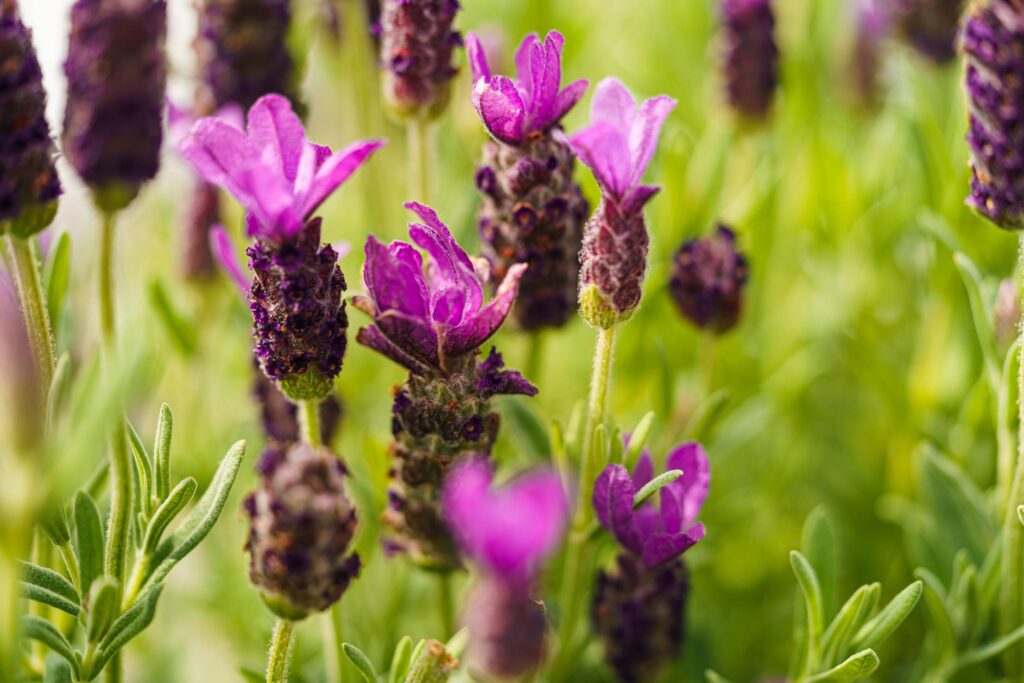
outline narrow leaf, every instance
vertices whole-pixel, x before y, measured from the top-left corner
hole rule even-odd
[[[180,482],[171,492],[155,512],[146,530],[142,547],[143,553],[150,554],[155,552],[164,533],[169,525],[184,509],[192,499],[198,487],[197,481],[193,477],[188,477]]]
[[[74,617],[78,616],[80,610],[78,605],[57,594],[35,585],[23,582],[19,582],[20,594],[27,599],[58,609]]]
[[[1022,505],[1017,508],[1017,513],[1020,520],[1023,525],[1024,523],[1024,505]]]
[[[688,440],[695,441],[706,441],[723,415],[731,395],[730,391],[724,388],[717,390],[701,402],[696,412],[688,422],[685,433]]]
[[[72,583],[62,575],[50,569],[33,564],[19,561],[18,564],[21,571],[23,582],[43,589],[65,599],[77,607],[81,604],[80,596]]]
[[[170,406],[165,403],[161,405],[156,431],[155,442],[153,450],[156,487],[156,495],[159,500],[165,499],[169,493],[171,488],[170,467],[170,453],[173,429],[173,418]]]
[[[829,666],[837,657],[843,653],[852,636],[856,633],[861,624],[857,620],[863,618],[863,608],[871,591],[869,584],[859,588],[840,609],[836,616],[825,632],[822,643],[822,665]]]
[[[462,656],[469,642],[469,629],[464,627],[455,633],[445,645],[445,648],[452,656],[457,658]]]
[[[941,583],[935,575],[923,568],[918,568],[915,573],[922,581],[924,585],[923,597],[932,623],[932,633],[937,640],[936,651],[943,653],[956,652],[956,630],[951,616],[945,602],[945,594]]]
[[[80,672],[75,651],[71,645],[59,630],[47,621],[34,615],[21,616],[21,630],[23,637],[38,641],[62,657],[68,662],[77,678]]]
[[[807,679],[807,683],[847,683],[867,677],[879,667],[879,658],[873,650],[868,649],[854,654],[837,666],[827,671],[811,677]]]
[[[923,582],[919,580],[912,583],[898,594],[873,618],[864,625],[857,633],[853,641],[853,647],[861,649],[869,649],[878,647],[893,633],[912,611],[918,602],[923,592]]]
[[[100,514],[94,501],[85,491],[79,491],[76,495],[74,505],[74,513],[76,530],[75,549],[79,564],[79,585],[83,587],[83,591],[87,591],[95,579],[103,573],[104,561],[104,532]]]
[[[1024,639],[1024,624],[1004,636],[983,646],[975,648],[958,657],[954,665],[954,670],[958,670],[967,666],[979,663],[1000,654]]]
[[[376,683],[377,679],[375,671],[369,659],[363,652],[353,645],[349,643],[343,643],[343,649],[346,655],[357,669],[364,679],[365,683]]]
[[[45,268],[45,273],[47,308],[51,321],[51,326],[56,338],[58,334],[70,278],[70,235],[65,231],[60,234],[50,251]]]
[[[705,676],[707,683],[730,683],[732,682],[720,675],[716,672],[712,670],[705,670]]]
[[[411,659],[412,647],[412,640],[407,634],[399,642],[395,649],[388,675],[388,683],[402,683],[405,679],[407,675]]]
[[[135,466],[135,472],[138,482],[139,495],[137,501],[138,511],[143,513],[147,519],[153,514],[153,501],[155,494],[155,486],[152,460],[149,452],[144,445],[139,435],[132,424],[126,420],[126,431],[134,458]]]
[[[501,409],[503,415],[515,435],[519,437],[516,441],[519,450],[524,452],[528,459],[535,461],[546,460],[551,453],[551,446],[547,432],[530,402],[514,398],[502,402]]]
[[[195,328],[178,309],[161,280],[155,280],[150,283],[148,291],[150,302],[157,317],[165,329],[167,337],[174,347],[185,356],[192,356],[196,352],[197,344],[197,334]]]
[[[810,512],[803,526],[801,545],[803,552],[814,569],[821,587],[823,603],[823,613],[826,619],[833,615],[837,597],[837,548],[834,521],[825,506],[819,506]]]
[[[634,429],[629,435],[629,443],[624,453],[622,463],[627,469],[631,470],[639,458],[649,439],[655,420],[655,412],[649,412],[642,417],[640,421]]]
[[[634,496],[633,503],[634,509],[638,508],[659,490],[677,479],[683,475],[683,471],[676,469],[667,471],[656,477],[643,486]]]
[[[56,364],[50,388],[47,396],[46,419],[48,431],[52,431],[52,427],[62,411],[68,397],[71,381],[71,362],[69,352],[64,352],[60,356]]]
[[[89,605],[86,621],[86,631],[89,642],[101,642],[117,619],[120,605],[120,595],[119,584],[115,579],[103,578],[97,581],[90,593]]]
[[[64,657],[51,653],[46,657],[45,664],[45,669],[43,679],[43,683],[72,683],[72,669],[70,664]]]
[[[813,671],[818,661],[818,655],[823,627],[822,601],[820,585],[813,568],[803,555],[797,551],[791,551],[790,555],[791,565],[803,595],[806,609],[806,625],[807,641],[803,661],[803,672]]]
[[[140,599],[114,622],[100,644],[91,674],[100,672],[110,658],[135,637],[149,626],[154,617],[157,605],[163,586],[158,584],[148,590]]]

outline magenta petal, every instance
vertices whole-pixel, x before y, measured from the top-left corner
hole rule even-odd
[[[628,549],[639,554],[642,550],[642,543],[634,524],[633,500],[636,490],[627,470],[620,465],[612,465],[611,478],[609,485],[609,520],[612,533],[621,544]]]
[[[632,475],[634,485],[638,490],[648,483],[653,479],[653,461],[649,450],[645,449],[639,458],[634,468]]]
[[[498,75],[486,80],[478,81],[473,90],[473,104],[489,133],[500,141],[510,144],[517,144],[523,140],[523,129],[526,112],[522,97],[513,82],[506,77]]]
[[[599,122],[607,123],[621,131],[623,135],[627,135],[632,126],[636,113],[636,102],[628,90],[617,78],[605,78],[596,86],[591,106],[591,121],[594,125]]]
[[[438,292],[449,289],[457,290],[464,298],[463,309],[456,318],[460,323],[466,316],[479,311],[483,298],[483,290],[474,265],[464,250],[458,245],[447,226],[439,219],[435,211],[428,206],[415,202],[408,202],[404,206],[418,215],[423,222],[422,224],[410,224],[410,236],[415,243],[428,252],[431,258],[427,274],[432,292]]]
[[[554,105],[549,125],[559,121],[575,106],[582,97],[586,90],[589,84],[587,80],[581,79],[572,83],[562,90],[557,96]]]
[[[486,52],[481,42],[475,33],[469,33],[466,37],[466,49],[474,84],[481,79],[491,79],[491,74],[486,56]]]
[[[521,91],[528,94],[532,89],[532,77],[531,54],[534,48],[540,41],[539,37],[536,33],[532,33],[525,36],[516,52],[514,59],[517,72],[517,83]]]
[[[639,212],[660,190],[660,187],[653,186],[639,185],[630,190],[623,199],[622,204],[622,209],[624,213],[631,214]]]
[[[697,517],[708,492],[710,484],[710,468],[706,454],[700,444],[691,442],[675,448],[667,457],[666,468],[671,469],[678,469],[684,472],[683,476],[668,485],[681,506],[682,524],[690,524]]]
[[[241,289],[243,293],[248,292],[250,285],[249,280],[245,275],[236,254],[232,239],[223,226],[218,224],[212,227],[209,234],[210,246],[214,255],[235,284]]]
[[[627,189],[631,172],[629,147],[625,132],[606,122],[598,122],[570,137],[570,144],[581,161],[591,169],[601,186],[615,198],[620,200]]]
[[[610,497],[611,487],[611,483],[614,473],[615,465],[608,465],[600,474],[595,482],[594,489],[592,496],[592,503],[599,522],[606,529],[611,530],[611,501]]]
[[[418,359],[406,353],[393,342],[375,325],[371,325],[362,328],[358,331],[356,339],[361,344],[376,351],[412,372],[419,374],[427,374],[431,372],[430,367]]]
[[[318,168],[309,193],[303,203],[301,210],[303,217],[309,217],[326,199],[333,192],[343,183],[360,167],[365,163],[374,152],[386,144],[385,140],[369,140],[357,142],[342,150],[334,153]]]
[[[640,539],[646,539],[654,534],[663,532],[664,530],[658,508],[652,504],[648,504],[634,510],[633,515],[633,524],[637,534]]]
[[[664,530],[669,533],[677,533],[682,530],[683,518],[683,513],[681,502],[676,496],[671,486],[665,486],[660,491],[660,514]]]
[[[419,253],[407,245],[396,243],[389,248],[370,235],[365,246],[365,259],[363,269],[364,284],[379,313],[395,310],[414,316],[424,317],[427,313],[427,295],[422,273],[422,262]]]
[[[646,566],[652,567],[677,557],[698,542],[704,535],[703,525],[696,525],[700,528],[691,528],[686,534],[655,533],[648,537],[643,544],[642,553],[642,560]]]
[[[434,367],[439,365],[437,333],[426,320],[396,311],[387,311],[382,313],[375,319],[375,323],[386,336],[396,345],[407,353],[421,359],[424,363]]]
[[[522,275],[526,268],[526,264],[516,264],[510,268],[491,302],[459,327],[448,331],[445,341],[445,351],[451,355],[458,355],[479,347],[496,332],[507,316],[515,300]]]
[[[539,59],[543,67],[535,73],[531,106],[533,129],[546,129],[550,124],[555,112],[561,79],[561,56],[565,38],[557,31],[551,31],[546,36]]]
[[[632,170],[629,182],[631,186],[638,185],[655,151],[662,126],[665,120],[676,105],[676,100],[666,96],[659,96],[647,100],[640,106],[629,133],[629,144],[631,152],[631,162]]]
[[[281,95],[271,94],[261,97],[249,110],[247,130],[249,136],[259,150],[261,160],[290,181],[294,181],[303,149],[306,143],[305,131],[302,122],[292,109],[290,101]]]
[[[255,161],[255,152],[252,146],[241,131],[218,119],[206,118],[198,121],[182,142],[180,148],[181,154],[204,180],[224,188],[235,194],[232,177]]]

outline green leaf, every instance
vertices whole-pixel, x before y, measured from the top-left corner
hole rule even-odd
[[[69,542],[71,533],[63,504],[58,500],[52,499],[47,503],[46,508],[43,512],[40,524],[44,532],[53,545],[59,547]]]
[[[62,611],[76,618],[80,611],[79,606],[61,596],[35,585],[23,582],[19,582],[20,594],[27,599],[49,606]]]
[[[807,643],[803,654],[800,674],[807,673],[813,671],[817,664],[824,619],[822,611],[822,600],[820,584],[813,568],[803,555],[797,551],[791,551],[790,556],[791,565],[803,595],[806,611],[806,623]]]
[[[445,649],[454,657],[458,658],[462,656],[469,642],[469,633],[468,628],[464,627],[455,633],[445,645]]]
[[[161,405],[157,426],[153,451],[156,488],[156,495],[158,500],[164,500],[170,492],[171,485],[170,464],[170,454],[173,431],[173,416],[169,405],[165,403]]]
[[[103,526],[97,506],[87,492],[79,491],[76,495],[74,503],[74,514],[76,530],[75,543],[75,550],[79,565],[79,583],[83,591],[87,591],[95,579],[103,573],[105,544]]]
[[[142,547],[142,551],[147,554],[155,552],[168,526],[184,509],[192,499],[198,488],[198,483],[194,478],[188,477],[180,482],[171,492],[153,515],[146,530]]]
[[[879,658],[873,650],[868,649],[852,655],[836,667],[807,679],[807,683],[846,683],[867,677],[879,667]]]
[[[555,419],[550,426],[550,439],[552,447],[552,461],[556,470],[562,477],[565,482],[573,471],[568,451],[568,446],[565,440],[565,433],[563,425],[559,420]]]
[[[1022,505],[1017,508],[1017,513],[1020,520],[1023,525],[1024,523],[1024,505]]]
[[[458,667],[458,661],[446,648],[443,644],[435,640],[422,641],[417,647],[406,683],[445,683]]]
[[[191,356],[195,354],[197,346],[197,334],[194,327],[177,308],[162,281],[155,280],[150,283],[148,291],[150,302],[169,339],[174,347],[185,356]]]
[[[982,275],[976,266],[967,255],[961,252],[956,252],[953,256],[954,262],[962,278],[966,288],[975,329],[989,381],[993,383],[993,389],[998,389],[999,368],[1001,364],[997,362],[996,348],[992,328],[993,313],[983,292],[984,286]]]
[[[855,648],[872,649],[881,645],[899,626],[913,610],[920,598],[924,589],[922,580],[918,580],[910,584],[898,594],[874,617],[865,624],[857,633],[852,643]]]
[[[79,677],[80,671],[77,654],[71,645],[59,630],[47,621],[34,615],[21,616],[20,626],[23,637],[38,641],[66,660],[71,667],[75,677]]]
[[[928,507],[936,517],[936,523],[956,549],[965,547],[971,551],[971,559],[980,565],[986,551],[994,540],[998,530],[992,519],[985,496],[962,470],[955,463],[936,452],[933,448],[925,447],[921,452],[918,463],[918,474],[923,496],[928,503]]]
[[[239,672],[243,679],[249,683],[266,683],[266,673],[251,666],[242,667]]]
[[[377,683],[377,678],[376,673],[369,659],[363,652],[353,645],[349,643],[343,643],[343,649],[346,655],[360,673],[366,683]]]
[[[146,584],[156,584],[161,582],[178,562],[186,556],[209,534],[224,508],[233,485],[237,477],[245,452],[245,441],[237,441],[224,457],[209,487],[193,510],[173,534],[162,542],[154,554],[154,568],[147,580]]]
[[[956,651],[957,647],[956,633],[952,618],[947,607],[945,593],[941,583],[935,575],[926,569],[918,568],[914,574],[920,578],[924,585],[923,597],[933,626],[931,632],[936,641],[936,651],[942,653],[951,653]]]
[[[864,607],[871,593],[871,585],[865,585],[856,590],[841,608],[825,632],[822,641],[822,649],[821,665],[830,666],[835,659],[845,652],[850,640],[860,627],[866,615],[864,611]]]
[[[535,461],[545,460],[550,456],[551,446],[547,432],[531,403],[519,399],[513,398],[502,402],[501,409],[504,416],[508,420],[510,428],[517,437],[516,443],[528,458]]]
[[[86,617],[86,631],[89,642],[100,642],[109,631],[118,616],[120,609],[120,596],[119,583],[114,579],[103,577],[95,583],[90,593],[89,605]]]
[[[705,676],[707,683],[730,683],[732,682],[723,677],[716,672],[712,670],[705,670]]]
[[[1024,639],[1024,624],[1008,634],[986,645],[975,648],[958,657],[954,665],[954,671],[970,665],[977,664],[1000,654]]]
[[[129,442],[134,458],[137,481],[140,494],[135,502],[139,512],[143,513],[147,520],[153,513],[155,486],[152,460],[149,452],[144,445],[137,431],[130,422],[126,420],[126,430]]]
[[[66,404],[70,389],[71,379],[71,360],[68,352],[63,352],[57,361],[47,398],[46,417],[46,423],[48,427],[48,431],[52,431],[52,427]]]
[[[648,442],[655,420],[655,412],[649,412],[642,417],[640,421],[629,436],[629,443],[623,456],[622,463],[627,469],[632,470],[634,466]]]
[[[687,440],[700,442],[707,441],[722,416],[731,396],[731,392],[725,388],[717,390],[703,400],[695,413],[688,422],[685,433]]]
[[[407,675],[411,659],[412,647],[412,640],[407,634],[399,642],[395,649],[388,675],[388,683],[402,683],[405,679]]]
[[[638,508],[659,490],[665,486],[671,483],[683,475],[683,470],[669,470],[654,478],[646,484],[634,495],[633,504],[634,509]]]
[[[50,251],[45,268],[46,296],[46,301],[54,336],[57,338],[70,279],[70,250],[71,246],[69,234],[65,231],[60,234]]]
[[[46,656],[43,683],[72,683],[72,671],[71,664],[61,656],[51,653]]]
[[[163,585],[156,585],[148,590],[143,596],[114,622],[100,644],[94,664],[89,673],[94,676],[100,672],[112,656],[146,628],[150,625],[155,615],[157,604],[163,588]]]
[[[62,575],[50,569],[26,562],[18,562],[22,577],[22,582],[42,589],[66,600],[76,607],[81,606],[81,600],[78,592],[72,583]]]
[[[801,548],[814,570],[821,586],[823,615],[827,618],[833,614],[836,601],[837,587],[837,547],[834,523],[830,513],[824,506],[818,506],[809,513],[802,529]]]

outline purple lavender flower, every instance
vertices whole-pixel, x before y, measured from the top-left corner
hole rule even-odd
[[[302,124],[286,98],[268,94],[251,107],[245,132],[216,117],[199,120],[180,147],[183,155],[206,181],[229,190],[246,210],[247,232],[257,240],[248,250],[250,268],[255,274],[250,292],[257,355],[267,376],[280,383],[283,390],[294,400],[321,399],[327,395],[342,364],[346,343],[347,319],[342,293],[347,287],[333,247],[320,245],[320,220],[311,217],[323,201],[385,143],[365,140],[337,153],[308,141]]]
[[[642,177],[655,151],[662,124],[677,103],[671,97],[659,96],[645,101],[638,108],[631,94],[617,79],[609,78],[598,84],[591,107],[591,125],[573,136],[570,143],[581,161],[591,169],[601,188],[602,194],[601,205],[586,225],[581,261],[580,305],[584,318],[593,326],[607,329],[628,318],[639,304],[648,253],[649,238],[643,216],[643,207],[660,189],[641,184]]]
[[[380,29],[381,43],[380,56],[381,66],[385,69],[384,88],[386,102],[400,115],[432,118],[443,110],[449,99],[451,81],[458,71],[453,63],[453,50],[462,45],[461,35],[453,29],[453,21],[460,7],[457,0],[384,0],[381,4]]]
[[[300,429],[297,406],[284,395],[273,382],[269,380],[261,370],[258,359],[254,358],[255,369],[252,392],[260,409],[260,416],[264,432],[271,446],[285,446],[300,440]],[[320,443],[331,445],[343,414],[343,406],[335,395],[331,394],[319,404]]]
[[[755,120],[764,118],[769,112],[779,82],[778,65],[779,52],[774,36],[775,20],[771,0],[723,0],[721,5],[725,84],[729,103],[742,116]]]
[[[660,490],[660,506],[649,501],[634,510],[634,496],[641,487],[653,478],[653,466],[649,451],[643,453],[632,475],[622,465],[608,465],[595,484],[593,502],[600,524],[611,533],[622,547],[615,569],[599,572],[592,611],[595,630],[604,641],[606,661],[623,683],[637,683],[655,679],[662,665],[676,656],[682,648],[689,583],[683,553],[704,537],[704,525],[695,522],[708,491],[710,474],[707,458],[699,444],[689,443],[676,448],[667,458],[666,470],[682,470],[683,475]]]
[[[967,138],[971,151],[972,185],[967,204],[1000,227],[1013,230],[1024,228],[1024,128],[1021,123],[1024,112],[1024,19],[1020,9],[1006,0],[993,0],[987,6],[977,5],[964,25],[962,43],[967,63],[966,82],[970,120]]]
[[[956,40],[960,18],[965,4],[964,0],[889,0],[890,10],[904,40],[922,55],[935,63],[941,64],[951,62],[956,57]]]
[[[326,447],[315,448],[305,443],[297,443],[287,447],[271,447],[264,453],[258,467],[261,478],[260,488],[245,499],[244,508],[251,522],[247,548],[251,555],[250,578],[263,593],[265,601],[280,616],[295,620],[311,612],[323,611],[339,599],[351,581],[358,576],[361,564],[357,553],[347,554],[357,525],[356,511],[345,490],[345,480],[348,474],[344,464]]]
[[[68,53],[64,68],[68,83],[63,136],[63,153],[93,193],[94,200],[104,212],[118,211],[132,201],[144,183],[156,176],[159,166],[167,69],[164,50],[167,16],[166,0],[77,0],[71,9],[71,32]]]
[[[547,626],[543,605],[531,596],[543,560],[555,550],[566,529],[570,510],[561,480],[553,471],[542,470],[529,473],[497,490],[492,490],[492,469],[485,459],[473,458],[454,469],[445,485],[443,496],[444,513],[462,548],[481,568],[482,574],[470,597],[464,617],[470,633],[469,666],[493,678],[516,678],[536,669],[543,659]]]
[[[716,333],[726,332],[737,324],[742,310],[743,292],[749,273],[745,257],[737,251],[735,235],[727,226],[720,224],[712,235],[699,239],[688,240],[676,253],[670,280],[670,292],[682,315],[700,328],[706,328]]]
[[[18,237],[27,237],[40,231],[51,223],[56,212],[57,200],[62,191],[54,163],[55,149],[45,115],[46,94],[42,82],[42,75],[32,40],[31,31],[21,22],[15,0],[0,0],[0,149],[0,234],[8,228]]]
[[[407,382],[395,391],[392,428],[393,434],[390,503],[385,519],[393,534],[388,547],[406,551],[418,564],[443,572],[461,567],[458,549],[440,513],[440,489],[452,464],[472,455],[489,455],[501,422],[489,403],[492,396],[503,394],[535,395],[536,388],[515,371],[505,370],[501,356],[494,349],[484,361],[478,363],[479,348],[495,333],[512,307],[523,265],[514,265],[492,301],[484,306],[485,267],[475,266],[431,208],[412,202],[406,205],[424,221],[410,225],[411,240],[426,251],[431,259],[425,270],[421,253],[409,243],[395,242],[386,246],[371,236],[367,243],[363,274],[367,295],[354,297],[353,304],[374,318],[372,324],[359,330],[357,340],[411,371]]]
[[[533,33],[525,38],[516,55],[518,81],[491,73],[481,40],[471,33],[466,43],[475,82],[472,102],[493,139],[485,145],[483,162],[476,172],[477,186],[485,196],[477,218],[493,282],[502,283],[511,266],[520,262],[529,266],[520,284],[520,293],[514,313],[519,325],[527,331],[560,326],[569,320],[575,309],[578,286],[578,255],[589,207],[573,177],[575,159],[560,127],[561,118],[575,105],[587,87],[587,81],[579,79],[560,91],[563,35],[552,30],[543,42]]]

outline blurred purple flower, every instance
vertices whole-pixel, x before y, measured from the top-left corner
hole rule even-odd
[[[779,50],[774,36],[775,22],[772,0],[722,0],[721,6],[724,80],[729,103],[739,114],[752,120],[762,119],[768,114],[779,83]]]
[[[679,311],[696,326],[708,329],[715,333],[723,333],[734,327],[739,320],[742,310],[744,289],[749,277],[749,269],[745,256],[737,250],[735,232],[721,223],[714,233],[703,238],[687,240],[675,254],[669,285],[670,292]]]
[[[328,147],[314,144],[307,139],[303,125],[287,98],[279,95],[267,95],[259,99],[249,111],[247,128],[245,132],[216,117],[200,119],[181,145],[181,153],[204,179],[229,191],[247,210],[247,226],[250,234],[259,237],[278,239],[292,236],[301,231],[314,211],[385,142],[380,140],[361,141],[333,154]]]
[[[557,31],[550,31],[542,42],[535,33],[525,37],[515,57],[518,78],[514,81],[506,76],[491,74],[484,48],[477,36],[471,33],[467,38],[467,50],[474,81],[473,104],[488,131],[497,139],[511,145],[519,144],[531,136],[542,134],[555,125],[581,98],[588,84],[587,80],[576,80],[560,91],[561,75],[561,59],[564,37]]]
[[[358,341],[414,372],[430,374],[431,369],[447,371],[455,360],[473,355],[499,328],[512,306],[525,265],[513,265],[490,304],[484,305],[484,276],[431,208],[411,201],[404,206],[416,213],[424,223],[410,223],[410,235],[413,242],[427,252],[430,259],[425,273],[421,253],[409,243],[396,241],[387,246],[371,235],[366,243],[363,276],[368,296],[354,297],[354,304],[375,319],[373,324],[359,330]]]
[[[622,546],[642,559],[645,566],[652,567],[677,557],[704,537],[704,525],[695,522],[709,489],[710,473],[707,458],[702,447],[696,443],[687,443],[676,448],[667,457],[666,470],[683,470],[683,475],[660,490],[660,507],[649,501],[634,510],[633,502],[636,492],[653,478],[653,465],[649,452],[645,451],[639,460],[632,475],[622,465],[609,465],[596,480],[593,497],[593,504],[601,525],[613,534]]]

